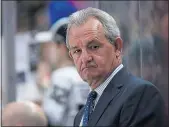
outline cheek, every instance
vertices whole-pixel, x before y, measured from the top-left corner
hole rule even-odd
[[[113,63],[115,55],[112,54],[112,52],[106,52],[108,53],[104,52],[104,55],[97,56],[95,57],[95,61],[98,66],[98,67],[103,68],[105,68],[111,66],[112,62]]]
[[[78,71],[80,70],[81,63],[80,60],[76,59],[73,59],[75,65]]]
[[[104,67],[106,63],[106,61],[104,57],[96,56],[98,57],[95,57],[94,61],[100,69],[101,66],[102,67]]]

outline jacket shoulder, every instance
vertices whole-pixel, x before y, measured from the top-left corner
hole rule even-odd
[[[133,85],[134,89],[138,89],[141,88],[139,89],[144,88],[151,89],[155,91],[158,91],[159,92],[157,87],[155,85],[148,81],[138,77],[132,75],[130,79],[129,80],[129,84],[132,88]]]

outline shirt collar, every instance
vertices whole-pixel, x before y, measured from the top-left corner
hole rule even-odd
[[[111,74],[103,83],[98,86],[95,90],[97,92],[98,96],[101,96],[104,90],[114,76],[123,68],[123,64],[120,64]],[[91,90],[91,89],[90,88],[90,90]]]

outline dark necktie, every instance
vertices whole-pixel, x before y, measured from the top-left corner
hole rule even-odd
[[[87,126],[88,124],[89,119],[92,112],[93,112],[94,104],[94,100],[96,99],[97,95],[98,94],[94,91],[91,91],[88,96],[86,104],[84,108],[83,118],[83,122],[82,126]]]

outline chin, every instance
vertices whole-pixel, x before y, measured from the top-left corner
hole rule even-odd
[[[98,74],[85,74],[81,76],[83,77],[82,78],[83,80],[89,82],[87,81],[91,81],[91,80],[96,78],[97,76],[98,78]]]

